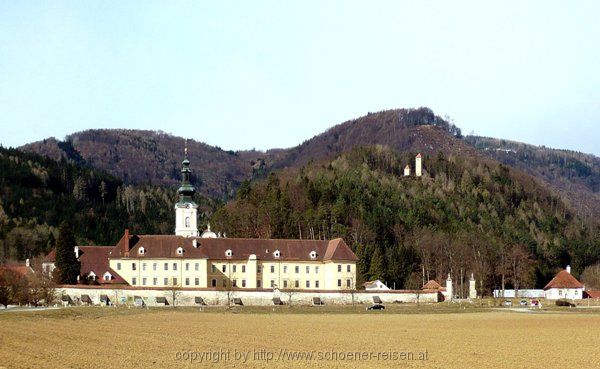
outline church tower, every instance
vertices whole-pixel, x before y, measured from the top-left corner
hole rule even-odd
[[[197,220],[197,210],[198,206],[193,202],[193,196],[196,190],[190,181],[191,171],[187,154],[187,144],[186,142],[185,153],[185,157],[182,163],[182,183],[178,190],[179,200],[175,205],[176,220],[175,229],[175,234],[179,236],[190,237],[198,237]]]

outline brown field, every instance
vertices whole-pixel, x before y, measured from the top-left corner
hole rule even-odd
[[[600,367],[600,314],[590,311],[551,310],[529,313],[476,309],[462,310],[415,306],[409,307],[393,307],[385,312],[366,312],[361,308],[284,308],[274,311],[270,308],[212,309],[203,312],[190,308],[139,310],[135,309],[86,307],[34,312],[0,312],[0,368],[95,368],[118,367],[133,368],[210,367],[291,368],[295,367],[370,368],[405,367],[416,368],[553,368]],[[290,355],[298,351],[312,353],[313,359],[293,359]],[[201,360],[200,353],[208,351],[222,354]],[[285,349],[289,350],[287,358],[280,356]],[[248,354],[245,364],[239,353]],[[402,355],[412,355],[412,360],[402,359]],[[349,354],[365,356],[350,359]],[[427,360],[416,360],[425,353]],[[337,360],[330,360],[331,355],[337,355]],[[197,357],[191,362],[192,351]]]

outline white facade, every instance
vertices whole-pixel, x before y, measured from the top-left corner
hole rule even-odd
[[[415,159],[415,175],[418,177],[422,176],[422,161],[421,154],[418,154]]]
[[[390,288],[384,284],[384,283],[379,280],[374,280],[376,281],[365,283],[365,290],[368,291],[379,291],[390,290]]]
[[[545,291],[545,298],[550,300],[567,299],[575,300],[583,298],[583,288],[551,288]]]
[[[175,235],[187,237],[197,237],[199,234],[197,226],[197,205],[193,203],[179,204],[179,203],[175,206],[176,216],[176,222]]]

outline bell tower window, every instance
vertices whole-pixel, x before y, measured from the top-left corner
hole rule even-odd
[[[190,227],[190,218],[189,216],[185,218],[185,227],[188,228]]]

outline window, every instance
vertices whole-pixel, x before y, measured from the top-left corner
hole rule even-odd
[[[295,266],[295,273],[298,274],[299,272],[299,268],[300,270],[299,266]]]
[[[224,265],[226,264],[222,265],[222,272],[225,273],[226,271],[226,265]]]
[[[142,263],[142,271],[146,271],[146,263]]]
[[[233,265],[232,268],[232,272],[235,273],[236,273],[236,268],[237,270],[236,265]]]
[[[137,278],[133,277],[135,278],[132,278],[132,285],[136,285],[137,283]]]
[[[310,281],[308,280],[306,280],[306,288],[310,288]]]
[[[338,287],[341,287],[342,286],[342,282],[341,279],[338,279]]]
[[[295,280],[295,288],[299,288],[299,280]]]
[[[103,277],[104,281],[109,281],[111,280],[111,276],[108,272],[106,273],[105,273]]]
[[[270,282],[270,287],[273,288],[275,287],[275,282],[276,281],[272,280]]]
[[[237,281],[238,280],[234,279],[232,281],[232,287],[237,287]]]
[[[178,279],[177,278],[173,278],[173,284],[174,286],[178,285]]]
[[[338,272],[342,272],[342,265],[340,264],[338,264]]]
[[[317,279],[315,282],[315,288],[319,288],[319,282]]]
[[[319,272],[319,266],[315,266],[315,273],[318,274]]]
[[[157,278],[153,278],[153,285],[156,286],[157,284]]]
[[[173,263],[173,270],[176,271],[177,269],[177,263]]]
[[[168,263],[164,263],[164,269],[165,271],[169,270],[168,265]]]
[[[242,281],[242,287],[246,287],[246,281],[244,278]]]
[[[261,286],[261,280],[257,280],[257,288],[260,288]]]
[[[216,279],[212,279],[211,281],[211,285],[212,287],[216,287],[217,283],[217,280]]]
[[[185,263],[185,270],[188,271],[189,271],[189,263]]]
[[[348,273],[351,272],[351,266],[349,263],[347,266],[347,271]]]
[[[199,271],[199,263],[195,263],[195,271]]]
[[[284,275],[286,272],[287,274],[287,265],[284,265],[283,270]]]
[[[132,270],[136,270],[137,268],[136,263],[132,263]]]
[[[199,278],[195,278],[195,285],[198,286],[199,286]]]
[[[182,247],[178,247],[177,252],[178,255],[182,255],[183,253],[183,249]]]
[[[185,227],[188,228],[190,227],[190,217],[186,217],[185,220]]]
[[[317,255],[316,252],[317,251],[311,251],[310,253],[310,257],[311,259],[315,259]]]
[[[153,263],[153,271],[156,271],[157,269],[157,263]]]
[[[144,285],[144,287],[147,283],[147,278],[143,277],[145,278],[142,278],[142,285]]]
[[[271,265],[270,268],[270,272],[273,273],[275,272],[275,268],[274,265]],[[284,268],[285,270],[285,267]]]
[[[188,286],[189,286],[190,283],[189,278],[185,278],[185,285]]]
[[[273,254],[275,258],[279,258],[281,255],[280,251],[279,250],[275,250]]]
[[[216,273],[216,266],[215,265],[211,265],[211,269],[212,273]]]
[[[310,266],[306,266],[306,274],[309,274],[310,272]]]
[[[117,270],[121,270],[121,263],[117,263]]]
[[[168,285],[168,278],[164,278],[164,283],[163,283],[165,286]]]
[[[140,247],[138,250],[138,254],[141,255],[145,254],[145,250],[144,247]]]
[[[346,287],[349,288],[351,287],[351,281],[352,280],[348,279],[346,281]]]
[[[288,287],[288,282],[289,281],[285,280],[283,282],[283,287],[286,288]]]
[[[246,271],[246,266],[244,265],[242,265],[242,273],[245,273]]]
[[[257,273],[261,273],[262,269],[262,268],[259,264],[257,267]]]
[[[232,255],[232,251],[231,249],[227,249],[225,253],[227,257],[231,257]]]

